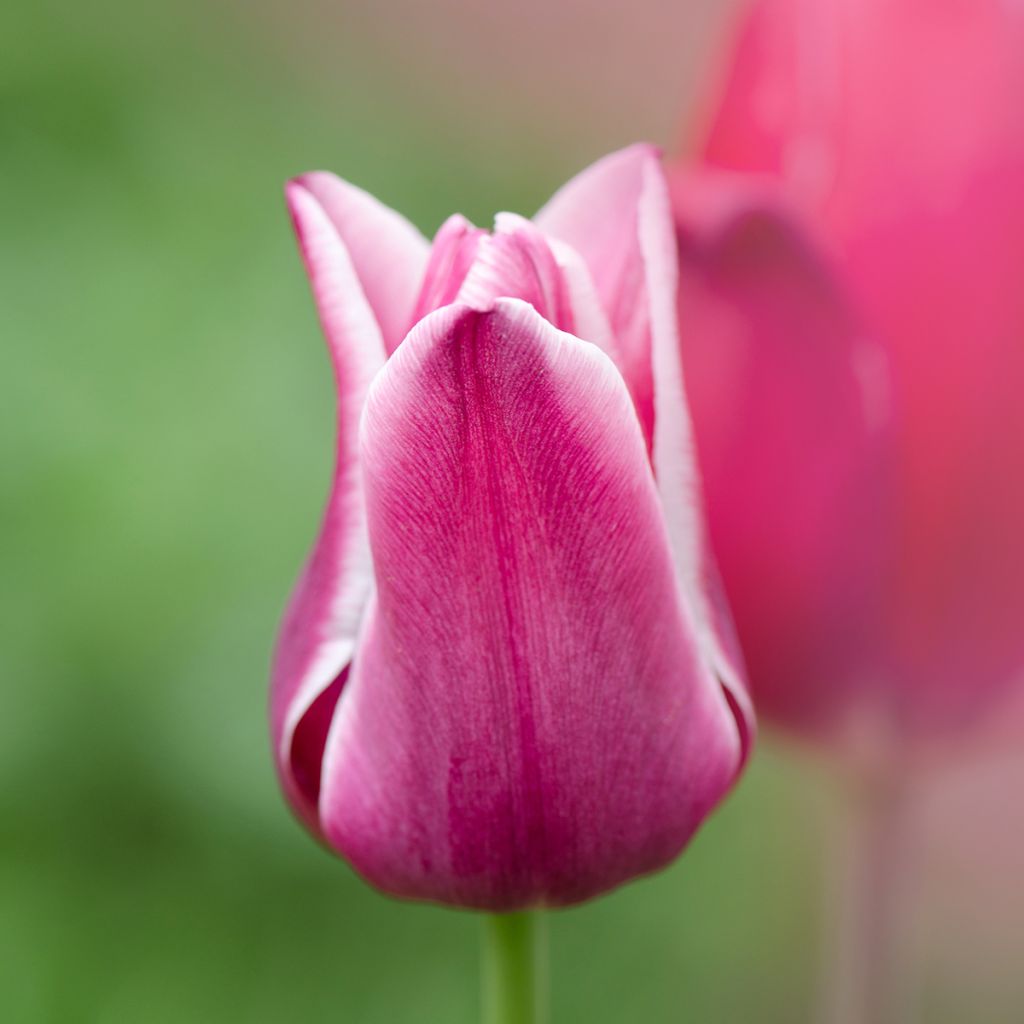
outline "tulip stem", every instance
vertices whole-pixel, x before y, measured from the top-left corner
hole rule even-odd
[[[507,914],[485,915],[484,922],[482,971],[483,989],[483,1024],[542,1024],[546,1017],[546,949],[544,921],[540,912],[522,912]]]
[[[918,1018],[916,977],[908,950],[913,941],[909,929],[908,903],[914,878],[910,803],[905,779],[893,777],[854,787],[848,796],[835,859],[839,879],[834,910],[833,961],[824,1018],[831,1024],[913,1024]]]

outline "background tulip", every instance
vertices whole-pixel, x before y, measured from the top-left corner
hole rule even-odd
[[[373,883],[394,894],[493,910],[578,902],[670,861],[733,782],[748,750],[753,725],[726,612],[713,601],[683,392],[675,314],[676,256],[667,190],[655,155],[641,146],[607,158],[564,187],[532,223],[504,213],[487,233],[456,216],[444,224],[431,248],[412,227],[364,193],[327,174],[308,175],[288,185],[288,199],[334,364],[338,389],[338,456],[324,526],[285,617],[274,670],[272,725],[281,783],[301,818]]]
[[[680,305],[726,343],[724,351],[698,330],[691,386],[714,537],[751,671],[751,684],[766,716],[842,751],[853,770],[849,821],[836,851],[844,886],[838,901],[837,964],[827,1013],[836,1021],[907,1022],[917,1015],[914,971],[907,958],[904,907],[915,876],[910,763],[932,741],[962,733],[1024,676],[1024,419],[1019,398],[1024,382],[1024,117],[1024,8],[996,1],[763,0],[749,5],[694,150],[704,175],[743,172],[744,187],[770,190],[799,217],[807,246],[728,212],[709,231],[694,210],[692,183],[677,183],[683,262],[694,267]],[[893,418],[872,443],[866,430],[881,407],[889,378]],[[721,395],[737,394],[748,400],[739,424],[723,413]],[[728,469],[746,458],[754,477],[735,487]],[[768,529],[757,535],[747,508],[756,496]],[[780,585],[759,592],[755,564]],[[784,484],[777,492],[757,478],[767,472]],[[855,380],[865,401],[858,420]],[[814,409],[825,393],[830,407]]]
[[[747,661],[753,667],[758,709],[768,717],[834,743],[851,743],[851,732],[883,704],[878,667],[882,573],[890,555],[886,534],[892,416],[885,353],[868,333],[831,265],[792,210],[767,186],[739,175],[680,165],[673,169],[672,184],[680,259],[679,316],[688,394],[693,411],[711,538]]]
[[[806,707],[832,700],[834,716],[856,712],[858,686],[843,683],[854,664],[884,729],[905,736],[930,736],[960,729],[990,705],[999,691],[1024,678],[1024,532],[1024,416],[1019,398],[1024,382],[1024,117],[1024,9],[998,0],[868,0],[766,0],[752,5],[739,33],[698,151],[707,164],[775,178],[820,237],[864,330],[883,344],[892,376],[896,405],[895,489],[886,520],[853,521],[837,533],[841,548],[852,553],[860,546],[885,552],[886,570],[879,595],[883,628],[851,661],[840,646],[830,675],[787,674],[750,647],[752,685],[766,692],[765,712],[789,724],[802,724]],[[736,606],[752,602],[746,582],[737,582]]]

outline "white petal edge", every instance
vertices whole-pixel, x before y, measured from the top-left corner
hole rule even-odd
[[[638,215],[639,241],[646,274],[651,323],[651,349],[654,390],[654,420],[653,465],[684,600],[697,633],[719,679],[744,714],[748,731],[752,731],[753,711],[737,646],[729,651],[715,626],[715,612],[708,593],[709,575],[714,572],[704,518],[704,505],[691,421],[685,391],[677,309],[678,257],[668,186],[658,160],[652,155],[644,167]]]
[[[339,532],[336,550],[325,554],[333,560],[336,585],[326,617],[316,627],[321,636],[318,651],[289,700],[279,743],[280,764],[287,765],[296,727],[317,698],[351,661],[360,624],[374,585],[358,459],[358,424],[371,382],[386,362],[381,330],[363,290],[350,255],[336,227],[314,195],[302,183],[292,182],[285,189],[337,380],[338,393],[336,470],[328,504],[328,512],[341,499],[353,529]],[[323,558],[319,536],[314,553]]]

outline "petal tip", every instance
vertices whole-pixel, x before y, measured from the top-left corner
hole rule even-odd
[[[294,231],[301,244],[305,242],[311,218],[321,211],[321,206],[305,182],[306,175],[290,178],[285,183],[283,189],[286,204],[292,223]]]

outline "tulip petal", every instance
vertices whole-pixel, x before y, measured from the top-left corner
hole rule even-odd
[[[321,757],[331,716],[350,663],[362,615],[372,587],[372,571],[365,528],[365,515],[358,461],[358,425],[369,384],[385,360],[380,328],[362,289],[347,248],[323,208],[303,183],[289,183],[286,194],[333,362],[337,386],[337,450],[333,483],[319,536],[294,591],[282,627],[275,658],[271,700],[272,732],[279,773],[290,802],[311,828],[317,830],[316,807],[319,790]]]
[[[670,861],[734,778],[742,755],[737,723],[688,625],[641,433],[620,374],[595,346],[558,331],[520,300],[499,299],[489,311],[457,305],[438,310],[413,330],[374,383],[363,420],[361,456],[377,586],[352,671],[329,733],[320,802],[321,823],[330,842],[375,884],[394,893],[490,909],[576,902]]]
[[[718,677],[726,691],[742,731],[745,755],[749,752],[754,730],[754,715],[746,684],[743,660],[706,533],[702,489],[684,383],[677,304],[678,268],[675,233],[668,187],[659,162],[650,159],[642,170],[642,187],[638,204],[638,237],[643,263],[649,312],[655,417],[652,458],[674,557],[691,616]]]
[[[739,175],[678,171],[672,178],[680,263],[679,318],[690,408],[694,419],[711,536],[750,671],[759,710],[820,735],[843,724],[854,700],[865,698],[885,676],[877,660],[882,573],[890,554],[880,542],[889,484],[884,459],[892,423],[884,350],[864,332],[828,265],[770,189]]]
[[[625,378],[650,449],[653,434],[654,408],[650,331],[643,262],[639,246],[637,219],[639,199],[644,187],[645,168],[658,160],[657,152],[650,146],[637,145],[603,158],[562,187],[533,220],[548,235],[563,242],[580,254],[587,266],[603,304],[618,347],[619,366]]]
[[[527,302],[552,325],[571,333],[574,328],[571,302],[563,276],[547,241],[538,228],[528,220],[510,213],[503,213],[496,216],[494,233],[481,240],[474,262],[459,292],[458,301],[482,311],[490,309],[498,297],[517,297]]]
[[[564,242],[545,236],[533,222],[512,213],[501,213],[496,216],[494,234],[481,240],[475,261],[458,294],[459,301],[481,310],[489,309],[497,297],[517,297],[529,302],[549,323],[581,339],[594,343],[617,362],[618,352],[614,337],[586,265],[578,254]]]
[[[417,323],[434,310],[454,301],[475,259],[480,242],[487,232],[475,226],[460,214],[452,214],[438,230],[433,241],[419,296],[416,303],[412,323]]]
[[[563,277],[573,313],[574,329],[571,333],[598,346],[617,366],[621,365],[621,353],[587,266],[578,253],[568,245],[556,239],[549,239],[553,255]]]
[[[315,198],[332,223],[348,252],[364,294],[380,327],[386,349],[389,354],[398,346],[414,322],[413,311],[427,264],[430,247],[419,231],[403,217],[364,191],[328,172],[309,172],[295,180]]]
[[[741,723],[747,750],[754,728],[753,713],[745,683],[741,657],[704,532],[700,486],[682,378],[676,317],[677,263],[671,206],[657,150],[640,144],[604,158],[563,187],[535,218],[543,229],[576,249],[587,263],[605,305],[622,354],[620,366],[629,386],[651,455],[662,499],[669,535],[689,613]]]

